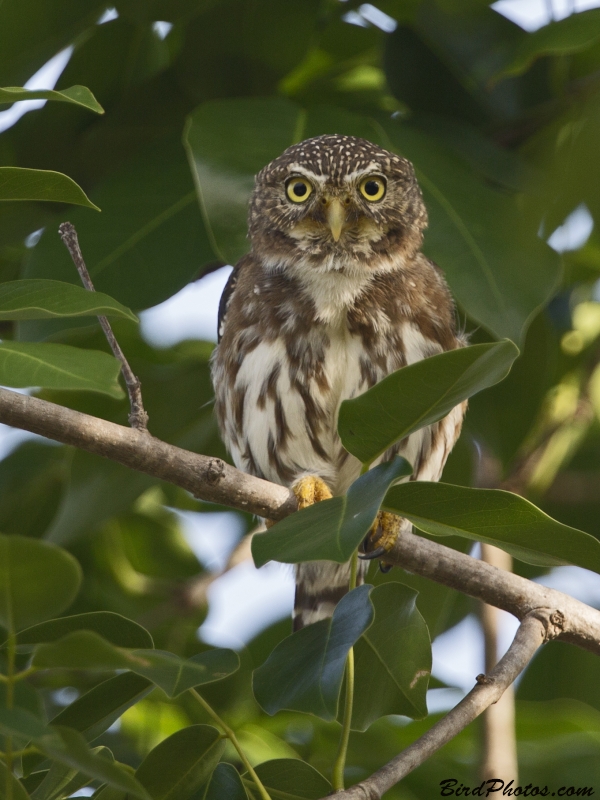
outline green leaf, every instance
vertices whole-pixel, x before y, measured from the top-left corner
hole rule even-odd
[[[9,631],[22,629],[57,615],[70,605],[78,592],[82,577],[80,566],[73,556],[55,545],[42,541],[14,535],[10,536],[0,534],[0,624]]]
[[[191,725],[175,733],[163,741],[149,753],[135,773],[136,778],[147,790],[153,800],[187,800],[207,779],[218,763],[225,747],[225,740],[216,728],[206,725]]]
[[[51,724],[68,726],[82,733],[87,741],[92,741],[105,731],[128,709],[152,691],[155,685],[149,680],[132,672],[127,671],[110,678],[97,685],[61,711],[53,718]]]
[[[93,203],[89,199],[82,189],[68,176],[55,171],[47,170],[30,169],[18,167],[0,167],[0,201],[42,201],[59,202],[83,206],[99,211],[101,210]]]
[[[137,321],[135,313],[104,293],[92,292],[73,284],[59,281],[39,279],[11,281],[0,284],[0,320],[16,320],[92,316],[102,315],[107,316],[115,316]]]
[[[502,490],[476,489],[440,483],[417,482],[391,488],[382,504],[385,509],[409,519],[417,528],[433,535],[455,535],[492,544],[510,553],[516,558],[527,563],[546,566],[571,564],[600,572],[600,541],[594,537],[554,520],[524,498]]]
[[[89,776],[84,775],[74,768],[59,762],[54,762],[42,781],[31,794],[33,800],[53,800],[56,796],[68,797],[90,782]],[[102,746],[92,749],[93,754],[110,762],[114,762],[114,757],[112,753],[107,747]]]
[[[338,702],[348,651],[373,621],[373,606],[368,598],[373,586],[363,585],[345,595],[336,607],[332,617],[307,626],[289,636],[277,645],[264,664],[253,672],[253,689],[257,702],[270,716],[283,709],[295,710],[313,714],[327,721],[336,719]]]
[[[332,788],[328,780],[311,765],[298,759],[276,759],[259,764],[255,767],[255,771],[272,798],[272,800],[318,800],[331,794]]]
[[[381,118],[381,129],[389,138],[381,143],[413,161],[429,214],[429,226],[425,236],[423,252],[441,267],[457,300],[470,316],[498,338],[508,338],[520,344],[528,325],[537,311],[548,301],[558,285],[562,270],[559,256],[538,236],[539,218],[529,219],[523,212],[516,198],[496,189],[473,173],[472,169],[444,147],[433,137],[398,121]]]
[[[338,431],[344,447],[364,463],[369,463],[384,453],[390,446],[414,432],[441,419],[456,406],[474,394],[499,382],[507,375],[513,362],[519,354],[517,347],[509,340],[493,344],[481,344],[445,352],[404,367],[388,376],[364,393],[341,404],[338,422]]]
[[[245,789],[238,771],[229,763],[221,762],[216,767],[203,793],[198,796],[203,800],[248,800],[248,796]]]
[[[184,140],[206,225],[210,233],[214,249],[226,263],[235,263],[248,249],[246,225],[248,200],[254,183],[254,175],[292,143],[303,113],[296,105],[283,98],[242,98],[244,99],[210,101],[199,106],[188,119],[184,134]]]
[[[94,632],[103,637],[116,647],[135,648],[153,648],[154,644],[150,633],[139,624],[119,614],[106,611],[97,611],[54,619],[31,627],[21,631],[16,638],[17,645],[32,645],[51,642],[61,638],[74,631],[85,630]]]
[[[20,87],[4,87],[0,88],[0,104],[17,102],[27,100],[42,99],[69,103],[78,105],[99,114],[103,114],[104,110],[98,102],[91,91],[85,86],[76,85],[63,90],[30,90]]]
[[[94,391],[120,400],[125,395],[118,382],[121,364],[118,360],[104,352],[77,348],[68,345],[49,343],[9,342],[5,341],[0,343],[0,385],[22,388],[35,386],[53,389]]]
[[[9,778],[7,768],[4,762],[0,760],[0,800],[9,800],[9,797],[7,793],[7,786],[8,780],[11,780],[11,800],[29,800],[29,795],[21,782],[12,773]]]
[[[375,612],[374,622],[362,635],[355,645],[355,690],[352,721],[352,729],[364,731],[376,720],[387,714],[398,714],[417,719],[427,716],[426,695],[431,668],[431,645],[427,626],[416,606],[417,592],[401,583],[391,582],[373,588],[370,596]]]
[[[142,649],[132,650],[116,647],[97,634],[86,630],[78,630],[54,642],[38,646],[31,663],[38,668],[94,669],[99,670],[128,669],[151,680],[171,697],[175,697],[190,688],[223,679],[239,669],[239,658],[234,651],[223,649],[211,649],[185,660],[165,651]]]
[[[412,470],[409,463],[397,455],[393,460],[379,465],[358,478],[350,487],[346,495],[329,499],[310,506],[286,517],[267,531],[254,537],[251,546],[255,563],[258,568],[272,559],[286,563],[296,563],[313,560],[329,560],[343,563],[347,561],[372,526],[388,488],[400,478],[409,476]]]
[[[553,21],[537,30],[523,35],[519,45],[510,62],[495,75],[492,81],[524,73],[533,63],[537,59],[543,56],[559,56],[580,52],[589,48],[600,39],[600,9],[591,9],[579,13],[575,13],[560,21]]]

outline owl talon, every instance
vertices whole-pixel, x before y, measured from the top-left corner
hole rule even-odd
[[[369,552],[363,553],[358,553],[358,558],[361,560],[373,560],[378,558],[386,553],[386,550],[382,545],[374,550]]]
[[[379,563],[379,569],[382,574],[386,574],[390,572],[393,567],[393,564],[381,561]]]
[[[328,499],[332,497],[331,491],[325,482],[317,476],[309,475],[301,478],[293,485],[292,489],[297,499],[299,509],[302,509],[321,501]]]

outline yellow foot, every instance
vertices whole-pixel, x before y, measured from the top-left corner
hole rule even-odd
[[[310,475],[302,477],[291,487],[297,499],[299,509],[305,508],[318,502],[328,499],[332,497],[331,491],[325,482],[317,476]]]
[[[401,518],[388,512],[380,511],[367,536],[363,545],[364,553],[359,555],[360,559],[367,560],[380,558],[392,549],[400,534],[401,526]],[[392,565],[380,561],[380,567],[382,572],[388,572]]]
[[[299,510],[307,507],[317,502],[328,499],[332,497],[331,491],[325,482],[317,476],[304,476],[297,481],[291,488],[296,496]],[[265,520],[265,524],[268,529],[274,525],[276,521],[270,520]]]

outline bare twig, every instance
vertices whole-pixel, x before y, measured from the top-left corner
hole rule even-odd
[[[121,369],[127,388],[130,404],[129,422],[132,427],[141,431],[147,431],[148,415],[143,406],[140,381],[134,374],[121,348],[118,343],[106,316],[98,315],[98,319],[114,355],[121,363]],[[94,292],[94,287],[81,252],[75,227],[69,222],[64,222],[59,225],[59,233],[63,242],[67,248],[77,269],[84,287],[89,291]]]
[[[515,706],[514,689],[511,684],[506,690],[498,702],[489,706],[483,714],[483,747],[480,771],[482,780],[487,780],[501,775],[518,782],[518,769],[515,724]],[[498,661],[498,641],[500,617],[502,613],[499,609],[482,602],[480,613],[483,631],[485,648],[485,670],[487,675],[492,672]],[[486,543],[481,543],[481,557],[483,561],[507,572],[512,572],[512,557],[506,552]]]
[[[499,700],[505,690],[528,664],[537,650],[555,631],[552,618],[556,611],[539,609],[524,618],[509,649],[493,670],[487,675],[478,676],[476,685],[463,700],[427,732],[382,768],[360,783],[335,795],[336,800],[379,800],[384,793],[432,755],[461,731],[488,707]]]
[[[242,473],[219,459],[195,454],[134,430],[36,398],[0,388],[0,422],[91,452],[186,489],[198,498],[273,519],[280,519],[297,509],[296,497],[288,488]],[[537,608],[557,608],[553,621],[558,638],[600,655],[600,612],[562,593],[494,567],[437,543],[411,533],[405,533],[399,539],[385,560],[410,571],[507,611],[521,619]]]

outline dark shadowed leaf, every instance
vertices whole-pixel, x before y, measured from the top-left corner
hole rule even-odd
[[[14,535],[10,536],[0,534],[0,624],[8,630],[19,630],[55,616],[69,606],[78,592],[82,576],[80,566],[73,556],[56,546],[46,542]]]
[[[0,88],[0,104],[11,103],[19,101],[38,99],[43,99],[74,104],[88,109],[99,114],[103,114],[104,110],[92,93],[87,87],[76,85],[59,91],[55,90],[30,90],[20,87],[6,87]]]
[[[31,279],[6,282],[0,285],[0,319],[5,320],[43,319],[47,318],[93,316],[101,315],[110,316],[117,316],[136,321],[137,317],[130,310],[114,299],[102,293],[88,291],[71,283],[40,279]]]
[[[40,784],[31,794],[33,800],[53,800],[56,796],[69,797],[91,781],[89,776],[82,774],[76,769],[60,762],[54,762]],[[101,746],[90,750],[93,754],[110,762],[114,762],[114,756],[107,747]]]
[[[33,657],[32,663],[39,668],[93,669],[97,670],[128,669],[147,678],[166,692],[172,698],[195,686],[220,680],[239,669],[239,658],[234,651],[223,649],[208,650],[186,660],[165,651],[142,649],[130,650],[114,646],[96,633],[84,629],[69,634],[55,642],[39,645]]]
[[[295,710],[311,713],[326,720],[332,720],[337,716],[338,700],[348,651],[373,620],[373,608],[369,598],[372,586],[364,585],[347,594],[337,605],[331,618],[314,623],[294,633],[278,644],[265,663],[254,672],[253,681],[254,694],[260,706],[271,716],[281,709]]]
[[[256,773],[271,796],[273,800],[318,800],[329,795],[332,790],[331,784],[323,775],[310,765],[298,759],[276,759],[259,764],[255,768]]]
[[[69,177],[62,173],[49,170],[41,170],[16,167],[0,167],[0,201],[43,201],[60,202],[84,206],[100,211],[100,208],[90,201],[81,188]]]
[[[374,588],[370,595],[375,611],[374,621],[357,642],[354,649],[355,657],[355,691],[352,721],[352,729],[364,731],[375,721],[386,714],[399,714],[414,718],[421,718],[427,715],[426,695],[431,668],[431,645],[427,626],[416,606],[417,592],[401,583],[391,582]]]
[[[208,783],[203,792],[200,792],[198,796],[199,800],[242,800],[249,800],[241,778],[237,770],[231,764],[222,762],[217,765]]]
[[[74,631],[85,630],[94,632],[108,640],[110,643],[119,647],[142,649],[153,647],[153,640],[148,631],[136,622],[114,612],[98,611],[55,619],[27,628],[19,633],[16,640],[17,645],[30,645],[51,642],[61,638]]]
[[[187,800],[206,780],[217,764],[225,747],[225,740],[216,728],[206,725],[191,725],[175,733],[163,741],[149,753],[135,773],[136,778],[147,790],[153,800]],[[224,800],[227,795],[220,795]]]
[[[583,12],[572,14],[561,21],[552,21],[548,24],[535,31],[524,34],[517,49],[509,63],[496,74],[495,79],[518,75],[526,71],[535,60],[543,56],[559,56],[582,51],[590,47],[600,39],[600,9],[591,9]]]
[[[9,342],[5,341],[0,343],[0,385],[22,388],[34,386],[53,389],[93,391],[108,395],[116,399],[122,398],[124,393],[119,384],[120,362],[112,356],[100,351],[82,349],[66,345],[49,343]]]
[[[456,535],[493,544],[511,553],[514,557],[527,563],[548,566],[572,564],[600,572],[600,542],[594,537],[554,520],[524,498],[502,490],[476,489],[440,483],[414,482],[390,489],[383,503],[384,508],[409,519],[417,528],[434,535]]]
[[[439,354],[402,368],[385,378],[363,394],[342,403],[339,414],[338,430],[345,448],[363,462],[370,462],[382,454],[393,444],[417,430],[442,418],[454,407],[474,394],[499,382],[506,376],[519,352],[513,343],[508,340],[494,344],[480,344]]]
[[[7,791],[8,780],[11,780],[11,796],[12,800],[29,800],[29,796],[21,781],[11,774],[9,779],[7,768],[3,761],[0,761],[0,800],[10,800]]]
[[[412,470],[407,461],[397,456],[392,461],[379,465],[358,478],[352,485],[345,496],[335,497],[308,507],[283,519],[265,533],[253,537],[252,549],[255,565],[261,566],[271,560],[287,563],[296,563],[312,560],[330,560],[344,563],[364,538],[374,521],[383,499],[389,487],[400,478],[409,476]]]

